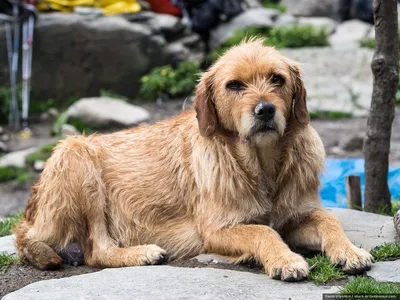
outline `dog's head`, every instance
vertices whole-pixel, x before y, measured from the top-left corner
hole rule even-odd
[[[307,125],[310,121],[306,103],[306,91],[303,84],[298,66],[292,61],[286,58],[273,48],[264,46],[262,40],[251,40],[243,43],[230,49],[207,71],[203,75],[196,91],[196,98],[194,106],[196,111],[200,132],[203,136],[211,136],[219,131],[235,133],[244,141],[259,144],[283,135],[289,123],[294,124]]]

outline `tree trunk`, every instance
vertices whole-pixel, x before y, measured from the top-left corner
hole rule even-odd
[[[373,84],[373,91],[370,112],[368,120],[366,137],[364,143],[365,165],[365,180],[366,184],[365,193],[365,204],[364,206],[366,211],[375,212],[381,211],[389,213],[391,209],[391,196],[389,191],[387,182],[389,158],[391,130],[394,114],[395,97],[398,81],[398,66],[399,46],[397,12],[397,0],[373,0],[373,5],[376,41],[375,51],[371,65],[374,79]]]

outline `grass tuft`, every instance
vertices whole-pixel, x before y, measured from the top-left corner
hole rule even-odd
[[[385,243],[376,247],[371,250],[371,253],[375,260],[375,261],[379,261],[390,260],[400,258],[400,243],[393,242],[391,243]]]
[[[100,92],[100,96],[103,97],[109,97],[115,99],[117,99],[125,102],[129,102],[129,98],[121,95],[115,92],[109,90],[101,89]]]
[[[4,253],[0,253],[0,273],[6,272],[8,268],[12,265],[24,263],[23,262],[18,256]]]
[[[400,210],[400,200],[396,200],[398,201],[392,201],[392,206],[391,215],[394,216],[397,212],[398,211]]]
[[[208,61],[213,62],[227,50],[231,47],[237,45],[246,38],[255,37],[265,38],[265,45],[280,48],[289,48],[312,47],[321,47],[329,45],[328,37],[329,35],[325,28],[317,28],[310,25],[291,25],[293,26],[277,27],[271,29],[252,26],[235,31],[233,35],[218,48],[208,56]]]
[[[23,212],[19,212],[21,213],[14,214],[7,217],[0,221],[0,237],[10,235],[12,230],[15,226],[21,219],[23,215]]]
[[[352,114],[347,112],[335,111],[317,111],[313,112],[310,112],[310,118],[314,120],[315,119],[327,119],[332,120],[347,119],[352,117]]]
[[[54,147],[56,146],[57,142],[53,142],[55,143],[52,143],[45,145],[39,149],[39,151],[29,154],[26,158],[26,164],[33,166],[36,160],[37,161],[46,161],[51,155]]]
[[[354,294],[358,295],[365,294],[400,294],[400,283],[385,283],[377,282],[375,279],[366,277],[358,277],[353,280],[349,282],[344,286],[340,292],[342,294]]]
[[[281,4],[277,3],[277,1],[265,0],[263,0],[262,3],[265,8],[274,9],[280,11],[281,13],[285,13],[287,11],[287,7]]]
[[[33,179],[34,179],[34,175],[30,172],[24,168],[15,167],[11,166],[7,166],[5,167],[0,167],[0,182],[5,182],[15,180],[20,183],[28,182],[29,181]]]
[[[330,262],[329,258],[320,254],[316,256],[307,260],[310,266],[310,272],[308,278],[313,281],[319,284],[325,283],[332,280],[336,280],[341,279],[346,277],[345,273],[336,266]]]

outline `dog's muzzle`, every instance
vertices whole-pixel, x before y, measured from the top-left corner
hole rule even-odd
[[[256,118],[262,121],[267,122],[273,119],[275,115],[275,112],[276,110],[274,105],[268,102],[262,101],[256,105],[254,109],[254,113]]]
[[[272,103],[264,101],[260,101],[254,108],[254,115],[256,120],[255,125],[252,131],[253,131],[254,134],[259,133],[265,132],[276,131],[277,130],[275,121],[274,120],[276,109],[274,105]]]

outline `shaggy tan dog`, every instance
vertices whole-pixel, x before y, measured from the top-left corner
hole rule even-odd
[[[324,148],[318,135],[311,126],[306,104],[306,94],[297,65],[272,48],[263,46],[262,40],[252,40],[231,49],[214,64],[202,77],[197,89],[194,112],[188,111],[168,120],[149,126],[143,126],[106,135],[73,136],[59,142],[38,181],[33,187],[33,194],[27,205],[24,218],[16,230],[19,255],[40,269],[52,269],[60,267],[61,259],[56,253],[72,242],[79,242],[84,252],[85,263],[91,266],[110,267],[135,266],[161,263],[167,254],[170,259],[189,257],[206,252],[217,253],[238,262],[252,257],[261,263],[269,276],[287,281],[302,280],[308,275],[309,267],[303,257],[291,251],[290,246],[322,250],[336,264],[340,264],[346,272],[354,273],[370,268],[372,259],[369,253],[352,245],[335,217],[322,209],[318,193],[319,175],[323,167]]]

